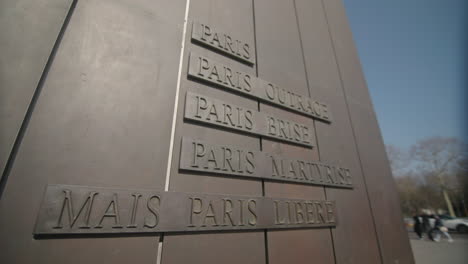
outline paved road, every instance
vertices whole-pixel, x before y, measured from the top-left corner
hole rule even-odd
[[[468,234],[463,235],[459,234],[451,234],[454,240],[454,243],[449,243],[445,238],[440,242],[432,242],[427,239],[423,240],[419,240],[414,232],[408,232],[409,236],[414,256],[415,256],[416,264],[468,264]]]

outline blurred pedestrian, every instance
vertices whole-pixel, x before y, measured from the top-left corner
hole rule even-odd
[[[430,236],[430,232],[432,227],[431,227],[428,213],[426,212],[424,212],[421,217],[422,219],[422,233],[427,233],[428,236]]]
[[[415,215],[413,218],[414,222],[414,232],[418,235],[419,239],[423,239],[423,235],[422,226],[421,220],[419,215]]]
[[[435,215],[434,217],[435,219],[434,228],[432,228],[429,234],[430,239],[436,242],[439,242],[441,239],[442,234],[446,236],[448,240],[448,242],[453,242],[453,240],[449,233],[448,232],[448,228],[444,226],[442,221],[438,215]]]

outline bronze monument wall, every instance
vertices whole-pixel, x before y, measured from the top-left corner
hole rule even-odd
[[[151,0],[5,0],[0,5],[1,48],[5,55],[0,63],[1,125],[0,152],[0,263],[287,263],[414,263],[379,128],[354,45],[341,0]]]

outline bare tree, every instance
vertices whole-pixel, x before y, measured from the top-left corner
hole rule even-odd
[[[444,200],[439,190],[438,185],[434,185],[432,180],[415,173],[408,173],[401,176],[395,177],[397,188],[399,194],[401,207],[402,211],[406,216],[415,215],[419,213],[421,209],[428,209],[432,211],[436,211],[444,206]]]
[[[461,214],[468,215],[468,159],[466,158],[458,162],[458,166],[457,171],[455,175],[457,179],[458,182],[457,187],[455,190],[455,194],[458,201],[458,207],[459,211]]]
[[[428,179],[433,179],[441,191],[450,215],[455,216],[449,192],[457,187],[457,180],[455,176],[455,172],[460,161],[466,158],[467,150],[466,144],[454,138],[448,138],[435,137],[423,140],[422,140],[417,143],[411,148],[410,152],[416,163],[414,166],[417,166],[418,170],[427,175]]]

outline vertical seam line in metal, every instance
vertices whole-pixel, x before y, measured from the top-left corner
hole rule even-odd
[[[35,90],[32,97],[17,135],[12,148],[3,172],[0,179],[0,199],[2,199],[9,175],[10,174],[21,144],[24,137],[36,105],[49,72],[64,34],[75,9],[78,0],[73,0],[63,22],[62,26],[57,36],[57,38],[53,46]]]
[[[381,263],[384,263],[383,259],[382,250],[380,243],[380,241],[377,230],[376,225],[374,214],[370,200],[369,193],[367,185],[365,171],[364,173],[360,152],[357,144],[356,135],[353,122],[351,116],[348,100],[344,86],[344,82],[343,82],[341,69],[339,64],[335,46],[335,42],[331,33],[331,31],[327,13],[325,3],[321,0],[323,11],[324,12],[329,36],[332,46],[335,62],[338,72],[340,80],[341,88],[343,92],[346,107],[348,116],[352,130],[353,137],[358,159],[359,159],[359,163],[362,175],[369,207],[373,223],[374,231],[379,251],[379,255]]]
[[[173,151],[175,136],[175,130],[177,118],[178,110],[179,97],[180,87],[182,75],[183,60],[185,47],[185,42],[186,34],[188,19],[188,14],[189,10],[190,0],[186,0],[186,7],[185,11],[183,29],[183,33],[181,43],[181,49],[179,61],[179,65],[177,81],[176,88],[175,101],[174,106],[172,123],[171,130],[170,144],[168,157],[168,161],[166,173],[165,186],[164,190],[167,191],[169,190],[170,177],[172,162]]]
[[[256,32],[255,3],[254,5],[255,0],[252,0],[252,4],[253,26],[254,39],[255,53],[255,67],[256,77],[258,77],[258,58],[257,41]],[[264,235],[265,259],[265,264],[269,264],[269,260],[268,241],[268,230],[266,229],[264,230],[263,231]],[[264,198],[266,193],[265,190],[265,180],[263,179],[261,181],[262,191],[262,195]],[[263,149],[263,141],[261,136],[259,137],[260,143],[260,151],[264,150]],[[257,100],[258,110],[260,112],[261,104],[259,100]]]
[[[171,130],[170,143],[168,156],[168,160],[164,190],[167,191],[169,190],[170,177],[171,169],[172,165],[173,151],[175,136],[175,131],[177,120],[178,108],[180,87],[181,83],[183,62],[185,47],[185,43],[187,31],[188,17],[189,10],[190,4],[190,0],[186,0],[186,4],[185,9],[182,35],[181,44],[178,73],[177,79],[175,99],[174,106],[172,123]],[[160,238],[158,244],[158,250],[156,262],[158,264],[162,264],[162,256],[164,237],[164,233],[160,233]]]
[[[299,36],[301,52],[305,74],[306,81],[309,95],[310,98],[311,96],[311,89],[308,75],[308,71],[305,56],[303,43],[301,29],[298,16],[297,9],[296,0],[293,0],[293,3],[296,21]],[[317,132],[317,128],[315,120],[313,122],[313,127],[314,129],[317,152],[319,161],[321,161],[321,157],[320,153],[318,136]],[[330,227],[329,230],[333,255],[334,262],[336,263],[336,255],[334,242],[332,230]],[[325,199],[327,199],[327,195],[326,188],[322,187],[324,193]]]

